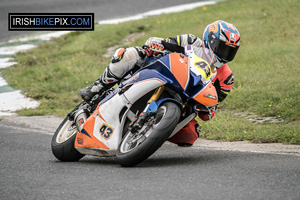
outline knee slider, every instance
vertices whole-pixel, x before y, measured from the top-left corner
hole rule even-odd
[[[126,50],[125,48],[121,48],[117,49],[114,53],[112,57],[112,63],[116,63],[120,61],[123,57]]]

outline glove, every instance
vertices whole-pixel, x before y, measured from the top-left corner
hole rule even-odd
[[[151,49],[160,50],[160,51],[164,50],[164,46],[162,44],[156,43],[149,43],[149,48],[146,49],[146,52],[148,57],[153,56],[155,56],[159,54],[159,52],[152,51]]]

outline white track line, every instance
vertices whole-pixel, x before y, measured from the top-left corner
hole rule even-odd
[[[187,4],[179,5],[171,7],[160,9],[150,11],[143,13],[138,14],[133,16],[122,18],[112,19],[108,20],[104,20],[98,21],[98,24],[102,25],[105,24],[116,24],[129,21],[138,20],[149,17],[164,14],[174,13],[183,11],[188,10],[195,9],[193,8],[201,7],[207,5],[211,5],[216,4],[217,1],[202,1],[204,2],[199,2]]]

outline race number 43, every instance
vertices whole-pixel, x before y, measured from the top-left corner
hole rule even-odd
[[[113,132],[113,128],[104,123],[103,123],[101,127],[100,128],[100,136],[106,140],[110,139],[111,135],[112,137]]]

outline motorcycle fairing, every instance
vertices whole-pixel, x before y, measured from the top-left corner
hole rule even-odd
[[[99,150],[104,149],[109,150],[109,147],[104,144],[104,143],[97,139],[96,138],[93,134],[94,130],[93,129],[96,122],[96,118],[94,117],[89,117],[83,126],[83,128],[82,132],[78,133],[77,134],[75,141],[75,148],[80,152],[84,154],[101,155],[101,156],[106,155],[108,156],[110,154],[103,150],[101,154],[97,153],[96,152],[96,151],[92,149],[96,149]],[[92,150],[93,152],[90,151]]]
[[[127,109],[127,113],[130,106],[128,101],[124,95],[118,95],[116,92],[115,95],[105,102],[99,105],[91,116],[87,120],[84,124],[82,133],[77,133],[75,143],[75,147],[80,153],[93,155],[106,156],[114,156],[121,138],[122,128],[124,124],[124,119],[119,120],[119,113],[125,108]]]
[[[218,104],[218,98],[217,93],[215,89],[215,88],[211,82],[209,82],[209,83],[205,85],[205,87],[192,97],[193,99],[207,107],[210,107],[215,105]]]

